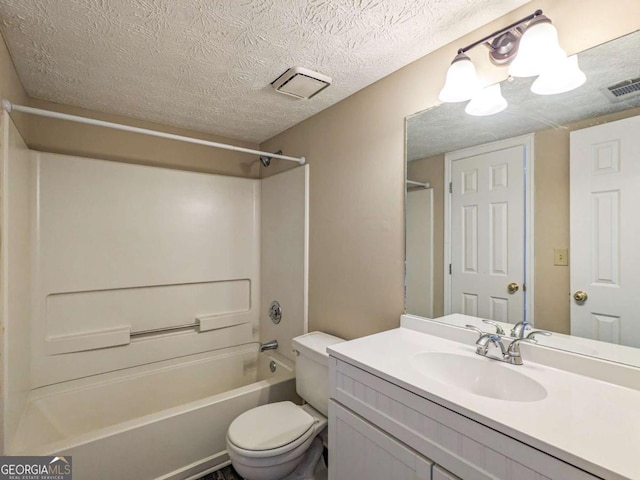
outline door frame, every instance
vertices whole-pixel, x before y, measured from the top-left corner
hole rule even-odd
[[[446,153],[444,157],[445,176],[444,201],[444,302],[444,315],[451,314],[451,274],[448,273],[451,262],[451,195],[450,191],[452,162],[460,159],[518,146],[524,146],[525,158],[524,166],[525,190],[525,226],[526,232],[525,239],[526,243],[525,260],[525,278],[526,292],[524,305],[526,314],[525,319],[533,325],[534,321],[534,198],[534,133],[524,135]]]

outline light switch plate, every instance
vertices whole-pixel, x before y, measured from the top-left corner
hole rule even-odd
[[[554,251],[554,265],[557,266],[568,266],[568,249],[566,248],[555,248]]]

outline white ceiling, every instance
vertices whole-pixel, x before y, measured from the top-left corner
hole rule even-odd
[[[29,96],[255,142],[264,141],[445,44],[527,2],[521,0],[115,0],[2,0],[0,4],[1,28],[22,83]],[[299,100],[274,92],[268,84],[292,65],[313,69],[333,78],[333,85],[311,100]]]

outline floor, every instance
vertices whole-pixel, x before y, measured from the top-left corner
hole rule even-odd
[[[198,479],[199,480],[243,480],[241,476],[236,472],[232,465],[230,465],[220,470],[208,474]],[[323,452],[323,461],[318,462],[314,474],[314,478],[321,480],[326,480],[328,475],[326,464],[328,464],[328,453],[326,447]]]
[[[235,471],[231,465],[230,465],[222,469],[211,473],[210,473],[203,477],[197,480],[242,480],[242,477]]]

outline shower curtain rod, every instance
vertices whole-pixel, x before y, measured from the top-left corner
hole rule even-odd
[[[2,103],[2,108],[9,113],[13,111],[40,116],[64,120],[125,131],[174,140],[217,148],[259,155],[291,161],[294,161],[301,165],[306,162],[305,157],[293,157],[280,154],[239,147],[231,145],[163,132],[110,122],[100,120],[41,109],[20,105],[13,104],[9,101],[3,98]]]
[[[423,188],[427,189],[431,188],[430,184],[429,182],[425,183],[410,180],[406,180],[406,183],[410,185],[419,186],[423,187]]]

